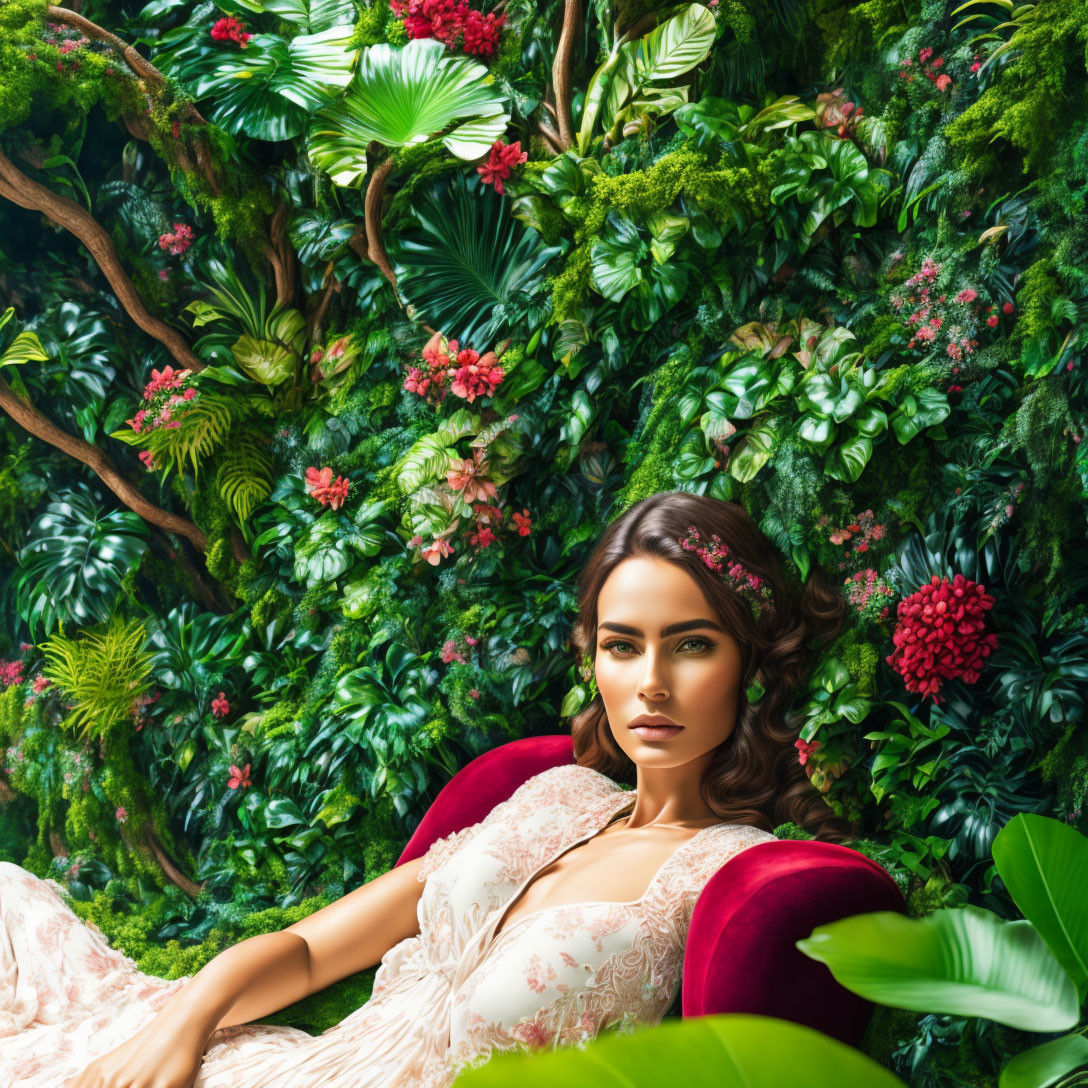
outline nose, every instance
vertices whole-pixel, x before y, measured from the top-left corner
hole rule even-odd
[[[638,689],[638,694],[654,701],[659,701],[668,696],[668,689],[659,659],[656,654],[646,654],[644,659],[646,663],[643,672]]]

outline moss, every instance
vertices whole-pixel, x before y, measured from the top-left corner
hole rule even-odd
[[[1001,156],[991,146],[997,139],[1021,154],[1023,169],[1046,174],[1058,143],[1065,133],[1064,125],[1052,123],[1055,117],[1082,117],[1087,107],[1085,59],[1088,35],[1082,0],[1040,0],[1031,10],[1031,17],[1014,32],[1010,40],[1012,61],[996,68],[991,83],[971,106],[946,127],[945,134],[975,180],[999,168]]]

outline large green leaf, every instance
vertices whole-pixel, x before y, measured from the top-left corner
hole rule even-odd
[[[769,1017],[733,1014],[671,1020],[637,1030],[606,1034],[583,1046],[568,1046],[532,1053],[496,1052],[484,1066],[464,1070],[455,1082],[456,1088],[556,1088],[660,1088],[664,1085],[723,1086],[730,1088],[782,1088],[788,1084],[808,1088],[905,1088],[901,1080],[858,1050],[805,1026]]]
[[[326,30],[334,26],[352,24],[357,16],[351,0],[264,0],[263,10],[277,15],[283,19],[299,26],[311,34]]]
[[[0,352],[0,368],[8,366],[24,364],[33,361],[46,361],[49,357],[45,351],[37,335],[33,332],[25,330],[16,334],[9,345]],[[9,307],[0,316],[0,330],[8,323],[14,314],[14,308]]]
[[[1004,921],[994,913],[972,905],[957,909],[940,909],[918,920],[885,910],[853,916],[816,928],[809,937],[797,942],[797,947],[810,957],[826,964],[838,982],[869,1000],[891,1006],[925,1012],[984,1017],[1028,1031],[1049,1032],[1070,1029],[1078,1023],[1080,1003],[1074,983],[1029,921]]]
[[[1088,984],[1088,837],[1061,821],[1035,814],[1020,813],[1008,822],[995,838],[992,850],[997,870],[1018,908],[1036,928],[1055,956],[1075,981],[1082,999]]]
[[[419,200],[413,210],[420,228],[403,234],[392,252],[397,266],[398,286],[407,302],[413,304],[415,317],[452,338],[482,351],[490,339],[516,321],[542,284],[541,268],[558,250],[544,245],[536,232],[513,219],[503,199],[483,186],[478,176],[456,176]]]
[[[147,548],[148,528],[142,518],[128,510],[104,510],[82,484],[80,490],[61,491],[30,526],[27,543],[19,555],[20,572],[16,589],[17,610],[33,635],[40,623],[49,635],[59,622],[85,625],[109,619],[128,572],[139,567]]]
[[[1078,1034],[1071,1034],[1019,1053],[1003,1068],[999,1080],[999,1088],[1049,1088],[1073,1071],[1083,1066],[1088,1066],[1088,1038]]]
[[[351,47],[352,27],[340,24],[313,34],[298,35],[289,42],[276,35],[256,34],[244,50],[224,54],[224,59],[214,69],[199,77],[196,83],[196,96],[214,95],[216,103],[210,119],[234,135],[240,132],[257,139],[282,141],[298,136],[304,131],[309,115],[322,106],[329,104],[335,91],[348,85],[357,51]]]
[[[605,129],[611,128],[626,105],[656,82],[672,80],[689,71],[705,59],[714,41],[716,26],[713,14],[701,4],[690,4],[637,40],[617,45],[594,74],[587,89],[578,138],[579,152],[584,155],[588,148],[598,116],[603,116]],[[673,93],[668,103],[658,102],[656,112],[660,114],[683,104],[683,95]]]
[[[316,115],[309,133],[309,154],[314,164],[329,173],[336,185],[355,185],[367,171],[366,148],[373,140],[389,148],[417,145],[437,135],[453,154],[467,160],[484,155],[505,130],[509,117],[504,101],[489,79],[486,67],[466,57],[450,55],[443,44],[434,39],[415,39],[398,49],[383,43],[371,46],[364,51],[355,77],[343,98]]]

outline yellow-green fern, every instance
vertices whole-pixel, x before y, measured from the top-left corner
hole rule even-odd
[[[136,700],[151,688],[151,655],[145,651],[147,632],[143,623],[136,620],[126,622],[114,616],[103,631],[88,631],[78,640],[69,639],[61,633],[50,637],[40,645],[47,663],[42,673],[60,689],[72,711],[63,723],[65,727],[80,730],[79,741],[91,737],[103,739],[132,716]]]

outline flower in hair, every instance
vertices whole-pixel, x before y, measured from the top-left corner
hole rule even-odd
[[[688,526],[688,537],[678,537],[677,541],[685,550],[694,551],[708,568],[719,574],[723,581],[748,601],[756,621],[760,618],[764,607],[773,610],[773,589],[737,559],[731,557],[729,546],[723,542],[718,534],[712,534],[709,543],[703,543],[698,529],[694,526]]]

